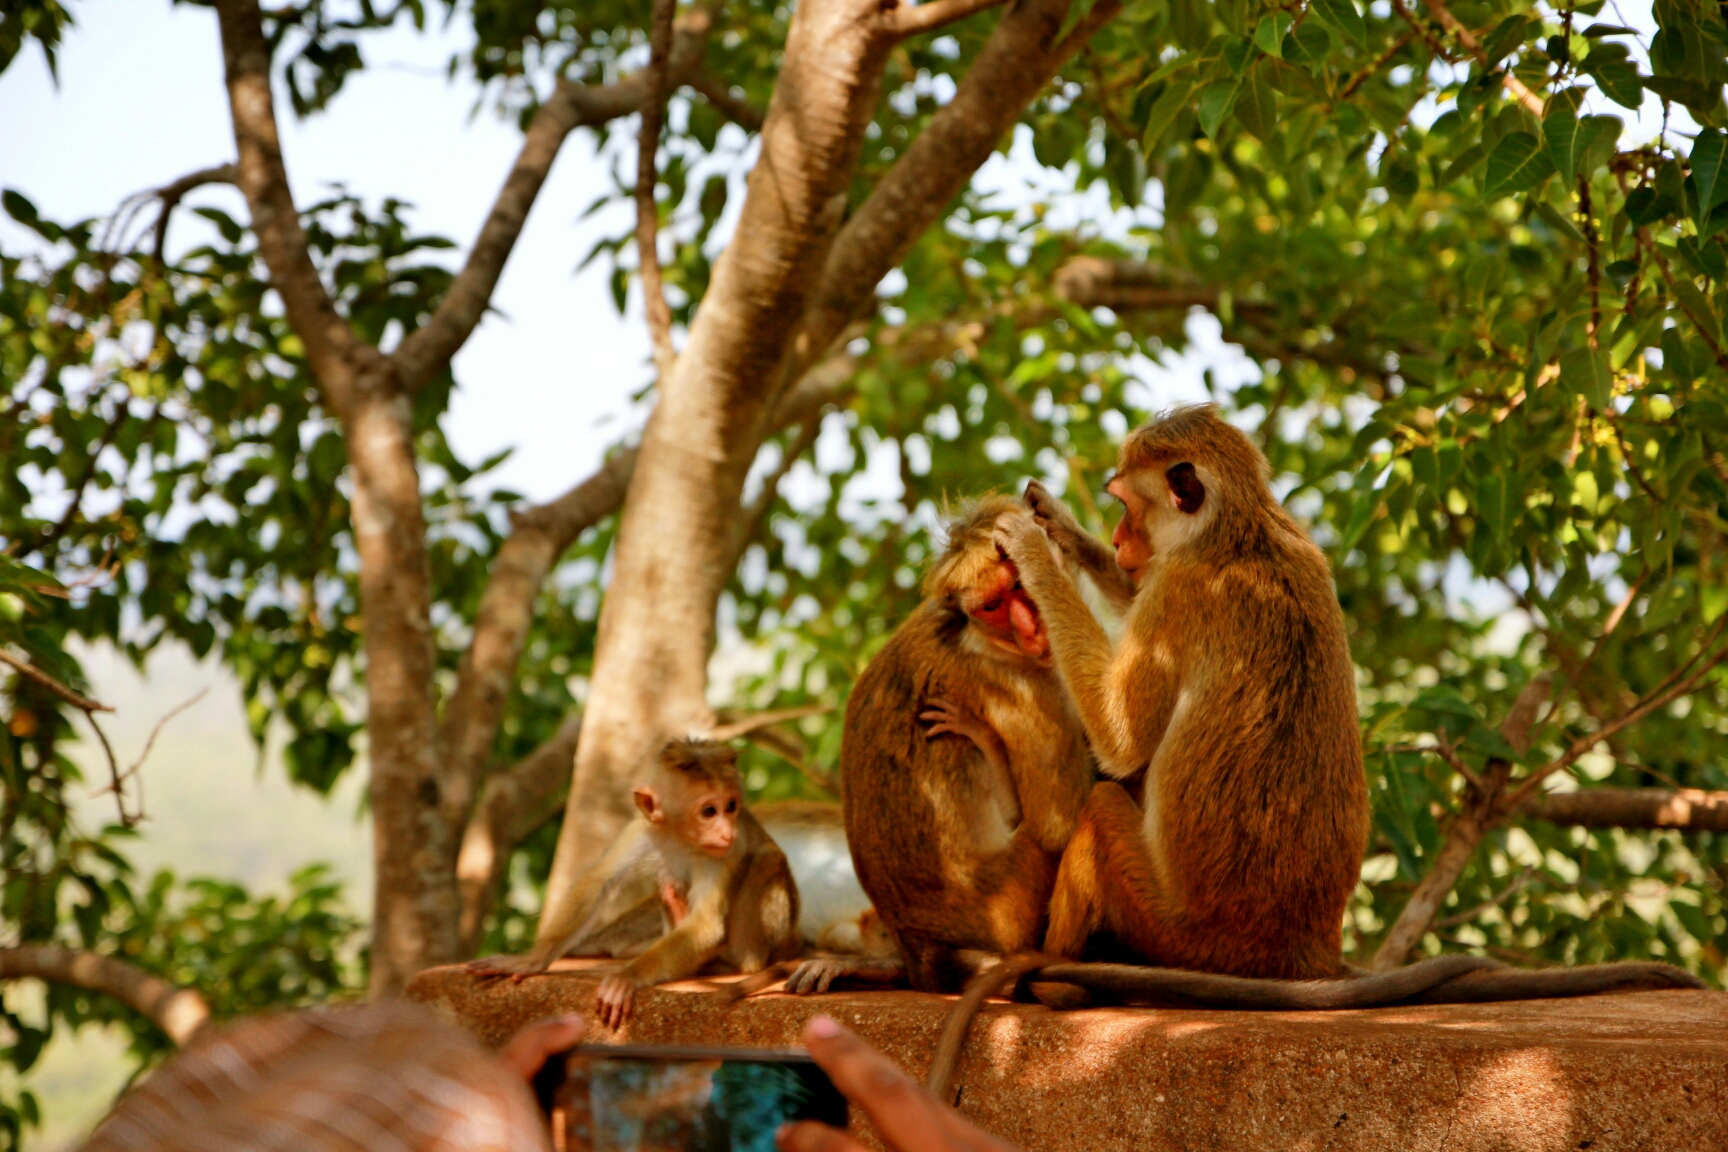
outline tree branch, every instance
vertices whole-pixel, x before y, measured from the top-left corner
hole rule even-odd
[[[730,119],[750,132],[759,131],[764,121],[764,113],[746,101],[733,95],[731,88],[724,80],[705,71],[697,71],[686,79],[685,83]]]
[[[217,0],[225,73],[238,156],[239,185],[246,198],[259,248],[291,325],[305,345],[309,364],[337,410],[345,411],[352,405],[357,367],[380,358],[376,351],[359,338],[337,311],[315,267],[285,171],[272,101],[269,48],[264,38],[258,0]]]
[[[459,932],[464,955],[475,953],[513,851],[527,836],[558,812],[570,783],[572,762],[580,729],[580,715],[574,715],[565,720],[556,733],[510,770],[493,775],[487,782],[476,810],[465,831],[456,867],[461,904]]]
[[[561,80],[530,122],[521,150],[461,270],[452,282],[432,319],[405,338],[391,358],[407,388],[415,389],[444,369],[483,317],[507,261],[565,139],[575,128],[596,126],[643,109],[652,89],[648,69],[605,86],[589,87]],[[706,13],[696,11],[679,20],[664,66],[664,92],[697,72],[711,23]]]
[[[914,6],[901,5],[886,14],[885,22],[894,33],[905,37],[930,31],[1004,3],[1004,0],[929,0]]]
[[[87,713],[99,711],[114,712],[114,708],[82,695],[22,658],[16,657],[0,647],[0,660],[28,678],[34,681],[67,703]]]
[[[622,505],[638,451],[629,447],[609,458],[600,469],[561,497],[514,517],[514,528],[495,558],[475,616],[473,634],[460,666],[456,685],[439,722],[440,763],[445,787],[458,795],[473,796],[492,754],[498,729],[533,618],[533,604],[548,573],[579,535]]]
[[[1451,13],[1442,0],[1422,0],[1425,5],[1447,30],[1451,32],[1476,59],[1485,70],[1490,67],[1481,45],[1472,32]],[[1507,69],[1503,74],[1502,81],[1504,88],[1529,111],[1540,119],[1544,113],[1544,102]]]
[[[200,187],[212,184],[238,185],[239,167],[231,162],[193,172],[155,190],[153,194],[160,204],[159,214],[154,226],[153,259],[159,265],[163,262],[166,239],[171,214],[186,194]]]
[[[671,313],[665,299],[657,245],[658,207],[655,193],[657,182],[657,156],[668,84],[668,59],[676,0],[652,0],[649,39],[652,53],[646,71],[646,91],[641,109],[638,139],[638,163],[634,197],[637,213],[637,249],[645,312],[657,369],[662,378],[669,372],[676,356],[671,333]]]
[[[1674,829],[1690,831],[1728,831],[1728,792],[1693,789],[1629,788],[1593,788],[1570,792],[1545,792],[1532,797],[1518,809],[1522,814],[1563,826]]]
[[[150,1020],[182,1048],[210,1018],[210,1010],[204,998],[195,990],[179,988],[126,962],[92,952],[39,945],[0,948],[0,979],[34,978],[69,985],[113,997]]]
[[[1008,8],[956,90],[837,234],[789,349],[782,379],[795,380],[826,354],[850,323],[872,313],[877,283],[900,262],[925,230],[938,220],[1037,95],[1090,36],[1120,12],[1121,0],[1098,0],[1066,37],[1057,40],[1069,8],[1069,0],[1022,0]]]

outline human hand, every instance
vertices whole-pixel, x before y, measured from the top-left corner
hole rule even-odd
[[[530,1083],[550,1056],[573,1047],[579,1043],[586,1029],[586,1021],[582,1016],[573,1014],[541,1021],[527,1026],[515,1033],[496,1054],[497,1059],[526,1082]]]
[[[824,1014],[811,1018],[805,1029],[805,1042],[816,1063],[826,1071],[837,1088],[867,1115],[891,1152],[1017,1152],[1014,1148],[965,1120],[961,1115],[908,1077],[882,1054]],[[776,1138],[781,1152],[864,1152],[864,1146],[845,1132],[812,1120],[785,1125]]]

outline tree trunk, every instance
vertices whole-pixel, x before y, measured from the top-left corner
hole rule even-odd
[[[734,238],[721,257],[691,329],[687,347],[660,384],[660,400],[646,428],[619,529],[612,577],[599,620],[594,673],[576,757],[573,784],[547,893],[548,906],[559,904],[574,881],[628,817],[628,785],[653,747],[670,736],[711,728],[705,676],[714,641],[716,599],[730,576],[731,541],[745,477],[761,442],[765,412],[787,344],[844,211],[846,190],[878,95],[881,71],[892,42],[879,28],[880,6],[870,0],[811,0],[795,8],[780,76],[762,129],[761,150]]]
[[[345,423],[350,469],[354,487],[352,521],[360,565],[360,589],[366,659],[367,727],[376,878],[371,955],[371,985],[374,995],[396,995],[422,967],[460,959],[459,904],[455,867],[469,799],[441,788],[437,748],[430,576],[425,525],[412,439],[410,402],[405,395],[370,388]]]

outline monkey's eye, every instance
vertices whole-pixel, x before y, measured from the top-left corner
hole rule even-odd
[[[709,804],[702,809],[700,814],[705,818],[711,819],[717,815],[717,810],[714,805]]]
[[[981,606],[980,611],[986,613],[993,613],[997,611],[1001,608],[1003,602],[1003,598],[999,596]]]
[[[737,799],[728,800],[725,810],[727,814],[731,814],[735,812],[738,806]]]

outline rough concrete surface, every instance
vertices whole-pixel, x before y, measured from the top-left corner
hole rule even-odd
[[[955,1081],[961,1110],[980,1125],[1028,1150],[1392,1152],[1529,1152],[1728,1151],[1728,993],[1667,990],[1583,999],[1314,1013],[1264,1013],[1161,1009],[1104,1009],[1059,1013],[1034,1005],[990,1002],[975,1022]],[[590,1040],[790,1047],[811,1015],[824,1011],[862,1034],[915,1076],[923,1078],[952,998],[902,991],[861,991],[802,998],[770,993],[728,1006],[705,983],[689,982],[641,992],[633,1021],[617,1034],[596,1026]],[[601,963],[565,960],[550,973],[520,982],[475,980],[460,968],[431,969],[414,980],[408,994],[449,1012],[487,1042],[496,1045],[525,1023],[564,1012],[591,1014]]]

